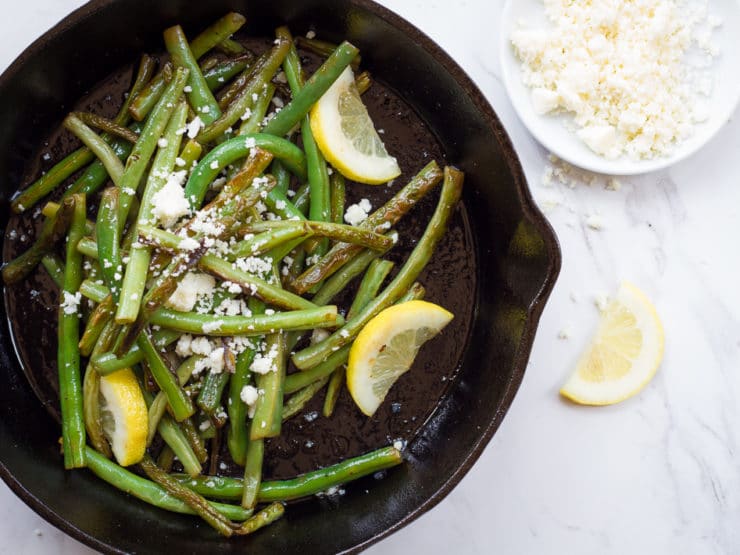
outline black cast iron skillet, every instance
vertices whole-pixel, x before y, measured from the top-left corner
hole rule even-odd
[[[297,34],[312,29],[328,40],[348,39],[362,49],[364,65],[379,82],[367,99],[376,122],[387,129],[386,142],[411,174],[430,156],[453,163],[466,172],[464,205],[458,212],[446,240],[422,278],[433,300],[453,309],[456,322],[405,378],[373,421],[360,418],[345,395],[333,420],[311,426],[299,420],[289,425],[282,439],[271,444],[268,476],[283,478],[386,443],[397,436],[409,439],[405,465],[391,471],[382,481],[368,478],[350,486],[341,498],[307,501],[290,506],[285,519],[254,537],[224,540],[193,518],[165,513],[125,496],[84,471],[63,472],[58,452],[55,416],[53,297],[40,302],[36,281],[5,292],[8,312],[15,330],[15,347],[26,368],[19,365],[8,326],[0,328],[0,475],[24,501],[55,525],[94,548],[107,552],[180,552],[323,553],[356,552],[396,530],[438,503],[470,468],[499,425],[521,381],[539,317],[560,267],[560,254],[552,231],[532,202],[517,158],[494,112],[464,72],[426,36],[391,12],[367,0],[283,1],[92,0],[34,43],[0,78],[0,166],[3,228],[9,220],[7,201],[14,190],[38,171],[42,152],[70,149],[69,139],[55,132],[62,117],[78,100],[106,111],[106,97],[124,91],[131,65],[140,52],[160,50],[162,29],[176,22],[195,30],[231,9],[245,13],[249,21],[246,35],[269,37],[276,25],[287,22]],[[431,199],[401,229],[402,236],[418,236],[434,206]],[[18,248],[5,238],[6,258]],[[22,229],[24,223],[12,218],[10,225]]]

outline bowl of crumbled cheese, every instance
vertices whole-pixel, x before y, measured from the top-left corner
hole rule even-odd
[[[504,83],[517,114],[536,139],[557,156],[580,167],[605,174],[627,175],[660,170],[690,155],[707,143],[731,117],[740,98],[740,58],[737,54],[740,25],[740,2],[729,0],[508,0],[503,13],[500,51]]]

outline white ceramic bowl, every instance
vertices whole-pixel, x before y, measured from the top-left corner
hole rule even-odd
[[[693,134],[675,147],[669,155],[647,160],[633,160],[626,156],[612,160],[603,157],[593,151],[565,126],[565,122],[572,120],[572,114],[540,115],[534,111],[530,97],[530,91],[521,80],[521,65],[514,52],[510,39],[512,32],[520,21],[524,21],[528,27],[544,27],[549,25],[546,19],[542,0],[506,0],[500,32],[500,55],[504,84],[515,110],[524,124],[540,143],[560,158],[574,165],[595,172],[614,175],[630,175],[649,172],[665,168],[693,154],[709,141],[731,117],[740,99],[740,0],[709,0],[709,13],[720,17],[724,22],[715,31],[713,37],[721,52],[715,59],[712,69],[714,84],[711,96],[706,100],[710,115],[706,121],[695,126]]]

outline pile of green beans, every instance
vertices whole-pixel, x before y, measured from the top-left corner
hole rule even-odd
[[[357,72],[361,59],[355,46],[302,38],[298,44],[326,59],[313,75],[306,75],[288,27],[276,28],[274,44],[264,52],[255,54],[231,37],[247,19],[231,12],[190,40],[178,24],[163,31],[168,57],[160,64],[146,54],[117,116],[113,120],[89,112],[72,112],[63,126],[84,144],[15,196],[10,205],[16,213],[26,212],[54,193],[59,202],[47,201],[40,212],[45,219],[32,246],[1,269],[5,284],[17,284],[42,267],[59,288],[58,331],[58,370],[65,469],[86,468],[111,485],[143,501],[169,511],[198,515],[223,536],[250,534],[283,516],[285,502],[313,495],[402,463],[402,453],[392,445],[285,481],[262,480],[270,439],[281,435],[283,421],[301,413],[318,392],[325,391],[322,414],[329,419],[344,387],[346,363],[354,338],[370,319],[388,306],[424,297],[425,288],[416,280],[432,256],[460,199],[463,179],[460,171],[431,162],[360,225],[345,225],[346,179],[328,164],[312,134],[309,111],[349,65]],[[124,369],[133,369],[147,410],[146,453],[131,471],[114,463],[100,381]],[[437,209],[408,259],[398,268],[383,256],[398,242],[397,222],[442,182]],[[219,476],[221,444],[244,473],[240,478]],[[342,308],[331,302],[355,286],[351,304]],[[373,83],[365,71],[355,81],[361,94]]]

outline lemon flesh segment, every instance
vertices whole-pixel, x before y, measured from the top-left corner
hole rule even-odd
[[[453,319],[453,314],[438,305],[424,301],[414,300],[387,308],[371,319],[358,335],[350,350],[347,371],[347,386],[355,402],[362,412],[368,416],[372,416],[385,398],[390,389],[403,374],[409,370],[422,345],[435,336]]]
[[[145,452],[148,427],[148,416],[147,407],[140,388],[135,376],[131,369],[126,368],[109,375],[100,377],[100,408],[104,432],[111,445],[112,451],[118,463],[122,466],[126,466],[140,462]]]
[[[579,404],[596,405],[607,405],[622,401],[636,394],[643,389],[656,373],[663,356],[664,346],[664,334],[662,324],[652,303],[636,286],[626,282],[621,285],[616,296],[603,311],[595,336],[580,358],[574,372],[560,391],[563,396]]]
[[[310,110],[310,126],[316,142],[323,155],[341,174],[350,179],[364,184],[381,184],[397,177],[402,173],[395,158],[390,156],[376,130],[356,87],[352,70],[348,67]]]

